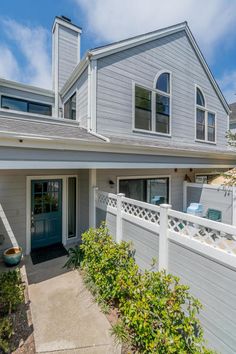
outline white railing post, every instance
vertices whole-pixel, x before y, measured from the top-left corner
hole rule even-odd
[[[118,193],[117,196],[117,207],[116,224],[116,242],[119,243],[121,242],[123,237],[122,232],[122,198],[125,197],[125,194],[121,193]]]
[[[183,184],[183,212],[186,212],[187,208],[187,181],[184,181]]]
[[[158,267],[159,271],[162,270],[168,270],[168,211],[171,207],[171,205],[167,204],[161,204],[160,207],[160,223],[159,244],[159,252]]]

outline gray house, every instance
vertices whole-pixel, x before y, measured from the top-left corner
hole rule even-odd
[[[0,138],[0,202],[14,234],[27,255],[32,249],[60,242],[68,244],[79,240],[82,232],[95,223],[93,187],[97,186],[104,191],[115,193],[123,191],[128,197],[156,204],[167,202],[172,204],[173,209],[183,210],[183,180],[195,181],[195,176],[205,176],[235,166],[235,153],[227,144],[225,133],[228,129],[230,109],[211,72],[186,22],[90,50],[80,60],[80,45],[81,29],[63,17],[56,17],[52,30],[53,48],[52,62],[53,74],[53,90],[47,90],[7,80],[0,79]],[[10,241],[6,240],[1,247],[6,248]]]

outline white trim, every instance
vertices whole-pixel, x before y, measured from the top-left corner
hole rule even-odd
[[[162,72],[166,72],[170,74],[170,94],[161,91],[156,89],[157,88],[151,88],[145,85],[136,82],[136,81],[132,80],[132,130],[133,132],[142,133],[153,135],[163,136],[167,137],[171,137],[172,127],[172,102],[171,104],[172,96],[172,78],[171,73],[169,70],[165,70]],[[151,130],[140,129],[135,127],[135,88],[136,86],[144,89],[151,92]],[[169,133],[164,133],[156,131],[156,94],[157,94],[168,97],[170,105],[169,110]]]
[[[195,105],[194,104],[195,110],[195,141],[201,143],[211,144],[216,145],[217,143],[217,114],[215,111],[208,109],[207,104],[206,96],[205,96],[204,92],[199,85],[195,84],[195,95],[194,99]],[[197,138],[197,110],[205,111],[204,112],[204,116],[205,134],[205,139],[203,140]],[[213,141],[208,140],[208,114],[210,113],[214,114],[215,118],[215,140]],[[197,102],[196,98],[197,96],[197,88],[202,94],[205,102],[205,106],[198,105]]]
[[[90,111],[91,117],[90,116],[91,123],[91,127],[90,125],[91,131],[96,132],[97,129],[96,128],[97,123],[96,118],[97,108],[96,110],[97,90],[97,60],[91,60],[91,71],[90,94],[91,95],[90,102],[91,107]]]
[[[30,254],[31,250],[31,192],[31,182],[34,180],[51,180],[58,179],[62,180],[62,242],[65,246],[69,241],[73,240],[78,239],[78,221],[76,221],[76,237],[68,238],[68,193],[67,182],[69,177],[73,177],[76,178],[77,195],[76,196],[76,219],[78,216],[78,204],[79,206],[78,199],[78,175],[37,175],[35,176],[26,176],[26,255]]]
[[[158,175],[154,174],[156,175],[143,175],[139,176],[135,175],[129,176],[117,176],[116,178],[117,190],[117,194],[119,194],[120,193],[119,188],[119,184],[120,180],[143,179],[157,179],[168,178],[168,193],[169,201],[166,202],[169,204],[171,203],[172,181],[172,176],[170,175]],[[155,167],[158,168],[159,168],[159,166]],[[150,204],[149,202],[148,204]]]
[[[94,189],[95,187],[96,189],[97,179],[96,169],[90,169],[89,172],[89,227],[96,227],[96,203]]]
[[[85,58],[81,60],[77,66],[76,66],[71,75],[68,79],[63,86],[60,91],[61,96],[64,97],[65,95],[71,87],[72,87],[82,74],[89,65],[89,58],[86,56]]]
[[[52,59],[53,61],[53,71],[54,69],[53,76],[53,81],[54,85],[53,85],[55,96],[55,115],[58,116],[59,116],[59,27],[58,23],[55,23],[55,27],[53,30],[53,34],[54,44],[53,53],[54,55]]]
[[[54,23],[52,28],[52,32],[56,31],[55,30],[55,26],[58,24],[64,27],[71,29],[73,31],[78,32],[76,33],[80,34],[82,33],[82,29],[76,25],[75,25],[72,23],[62,19],[58,17],[55,17]]]
[[[91,131],[92,130],[91,113],[91,60],[88,65],[88,76],[87,93],[87,125],[87,131]]]

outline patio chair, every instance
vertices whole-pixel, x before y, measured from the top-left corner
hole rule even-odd
[[[222,220],[222,212],[218,210],[209,208],[207,211],[206,218],[213,221],[221,222]]]

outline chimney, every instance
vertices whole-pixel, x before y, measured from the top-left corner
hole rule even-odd
[[[80,37],[82,32],[81,28],[73,24],[70,19],[64,16],[60,16],[55,18],[52,30],[52,67],[53,89],[55,93],[55,115],[59,117],[59,108],[60,104],[59,99],[59,93],[61,89],[69,77],[80,60]]]

